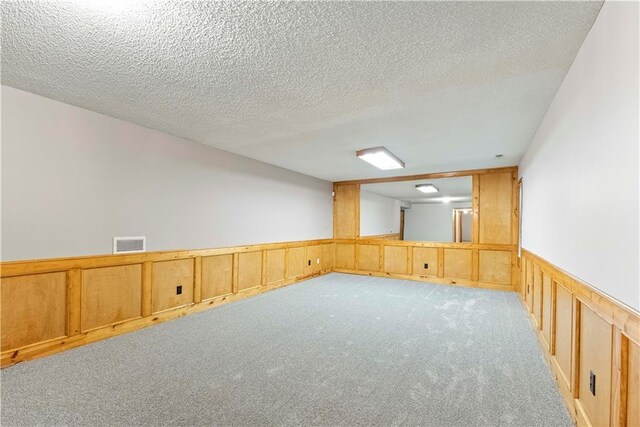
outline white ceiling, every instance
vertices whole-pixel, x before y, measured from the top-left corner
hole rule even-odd
[[[364,184],[360,186],[362,190],[367,191],[388,197],[411,203],[428,203],[430,202],[441,203],[443,197],[451,197],[455,201],[470,201],[472,194],[472,176],[466,176],[460,177],[423,180],[401,181],[384,183]],[[438,188],[439,192],[426,194],[416,190],[415,186],[419,184],[433,184]]]
[[[405,174],[513,165],[519,161],[603,3],[597,2],[294,2],[112,1],[73,0],[64,2],[2,1],[2,83],[38,94],[331,181],[397,175],[398,171],[382,172],[354,157],[356,149],[384,145],[406,162]]]

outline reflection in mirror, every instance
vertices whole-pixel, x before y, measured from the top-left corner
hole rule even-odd
[[[445,242],[471,242],[472,230],[472,176],[462,177],[369,184],[362,184],[360,195],[360,237],[416,241]]]

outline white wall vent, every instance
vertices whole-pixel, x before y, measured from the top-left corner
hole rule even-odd
[[[124,253],[129,253],[144,252],[146,249],[146,239],[142,236],[137,237],[113,237],[113,254]]]

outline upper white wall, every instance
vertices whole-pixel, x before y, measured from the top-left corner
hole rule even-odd
[[[520,164],[520,172],[523,178],[523,247],[544,258],[566,271],[635,309],[640,311],[639,261],[640,257],[639,164],[639,23],[637,2],[606,2],[603,7]]]
[[[10,260],[111,253],[113,236],[147,236],[147,250],[190,249],[332,237],[332,187],[330,183],[99,114],[2,85],[2,259]]]
[[[401,203],[399,200],[390,198],[366,191],[360,190],[360,236],[369,236],[385,234],[399,233],[400,229],[400,215]]]
[[[458,208],[471,208],[471,202],[462,202],[460,203],[436,204],[413,204],[411,208],[405,211],[405,240],[410,241],[453,242],[453,209]]]

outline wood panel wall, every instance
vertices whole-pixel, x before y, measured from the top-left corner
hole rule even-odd
[[[636,427],[640,425],[640,314],[618,303],[543,259],[523,249],[521,264],[525,279],[518,289],[521,300],[529,313],[541,346],[572,416],[580,426]],[[590,387],[592,374],[595,376],[595,390]]]
[[[419,242],[369,239],[335,239],[335,271],[345,273],[385,277],[390,277],[444,284],[488,288],[513,291],[511,258],[514,250],[510,245],[486,245]]]
[[[300,281],[332,270],[334,266],[334,245],[332,239],[190,251],[174,251],[13,262],[2,263],[0,288],[1,292],[1,366],[5,366],[67,349],[205,309]]]

